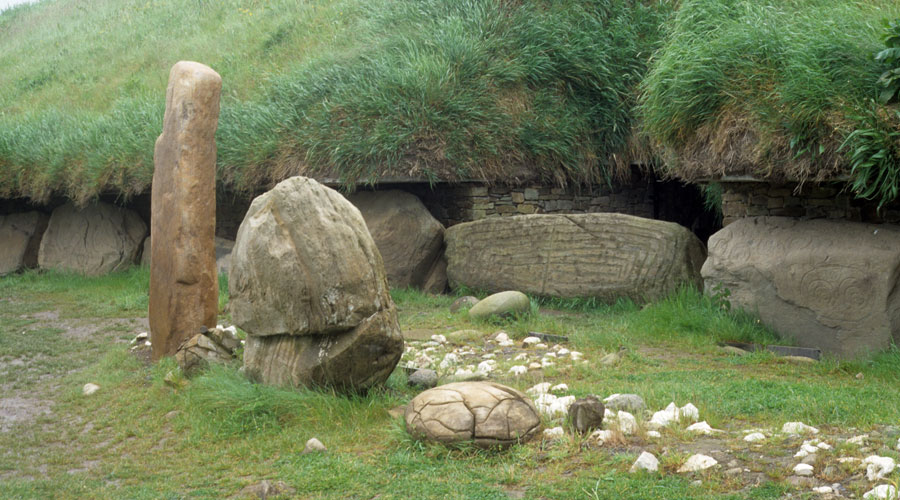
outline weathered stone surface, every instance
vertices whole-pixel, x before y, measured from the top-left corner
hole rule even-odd
[[[712,236],[709,242],[709,258],[702,269],[707,293],[714,293],[717,286],[729,289],[731,303],[759,315],[763,323],[785,336],[794,338],[800,346],[816,347],[840,357],[852,357],[883,349],[900,340],[900,227],[884,225],[874,225],[832,220],[799,220],[784,218],[765,217],[738,220]]]
[[[418,369],[408,377],[408,385],[415,387],[419,387],[427,389],[437,386],[438,376],[436,371],[429,369]]]
[[[701,286],[700,269],[705,255],[702,243],[688,230],[676,224],[614,213],[566,215],[531,215],[484,219],[450,227],[445,235],[450,287],[466,286],[494,291],[513,289],[536,295],[567,297],[588,296],[614,301],[621,296],[640,301],[662,297],[684,283]]]
[[[54,209],[40,244],[38,263],[40,268],[70,271],[88,275],[100,275],[128,268],[134,264],[142,242],[147,232],[147,226],[134,211],[99,202],[78,210],[71,202]]]
[[[181,61],[172,66],[166,93],[166,106],[162,133],[156,141],[154,156],[155,165],[151,198],[151,242],[149,316],[153,360],[173,354],[184,341],[203,327],[210,328],[215,326],[218,304],[218,281],[214,243],[216,214],[215,177],[216,150],[215,137],[218,120],[221,77],[211,68],[195,62]]]
[[[506,315],[527,313],[531,307],[530,299],[523,293],[516,291],[505,291],[491,295],[480,301],[469,309],[469,317],[475,319],[483,319],[495,315],[501,316]]]
[[[234,346],[237,339],[217,329],[206,333],[198,333],[184,342],[177,350],[175,356],[176,361],[184,374],[190,376],[209,364],[214,363],[222,364],[231,361],[234,356]]]
[[[642,415],[646,410],[646,404],[641,396],[634,394],[615,394],[605,400],[605,407],[613,411],[624,411],[629,412],[635,415]]]
[[[4,216],[0,216],[0,276],[14,272],[24,268],[32,268],[37,266],[39,246],[49,220],[46,215],[35,211],[30,212],[11,214]]]
[[[469,442],[481,447],[508,446],[517,442],[527,442],[540,430],[540,415],[530,399],[517,390],[491,382],[461,382],[441,386],[422,392],[410,402],[404,415],[407,431],[417,439],[451,444]]]
[[[584,434],[593,430],[602,428],[605,411],[604,405],[599,399],[594,396],[589,396],[575,400],[569,408],[568,414],[574,428],[579,433]]]
[[[450,305],[449,310],[451,313],[455,313],[463,309],[467,311],[480,301],[475,296],[462,296],[457,299]]]
[[[142,245],[141,258],[140,262],[141,266],[149,267],[151,258],[151,237],[147,236],[144,240]]]
[[[350,389],[365,388],[384,381],[398,362],[403,350],[403,342],[380,255],[359,211],[340,194],[309,178],[295,177],[278,184],[275,188],[254,200],[239,230],[233,251],[229,283],[232,318],[248,335],[244,357],[246,373],[262,382],[279,385],[326,385]]]
[[[382,257],[390,286],[397,288],[413,287],[436,293],[443,292],[446,287],[445,263],[441,266],[444,229],[443,225],[435,219],[417,197],[404,191],[390,190],[386,191],[359,191],[347,197],[361,213]]]
[[[397,320],[396,309],[392,307],[377,312],[353,329],[346,332],[323,335],[270,335],[264,336],[248,335],[245,346],[244,357],[245,373],[252,378],[264,383],[281,386],[326,386],[344,390],[364,389],[383,382],[387,379],[399,360],[403,350],[403,341]]]

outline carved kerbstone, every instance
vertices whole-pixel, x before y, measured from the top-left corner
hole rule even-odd
[[[740,219],[712,236],[709,241],[709,257],[702,269],[707,293],[715,294],[721,287],[729,289],[731,303],[757,314],[765,324],[785,336],[794,338],[800,346],[818,348],[841,357],[852,357],[883,349],[900,339],[900,227],[888,225],[875,225],[833,220],[801,220],[773,217]]]
[[[154,157],[155,168],[152,187],[151,246],[151,272],[149,312],[153,359],[174,354],[181,343],[204,326],[210,329],[216,325],[218,294],[215,247],[215,173],[216,153],[215,134],[218,120],[221,77],[212,69],[199,63],[182,61],[172,67],[167,90],[163,131],[156,143]]]

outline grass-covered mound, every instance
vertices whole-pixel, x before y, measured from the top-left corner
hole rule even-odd
[[[0,196],[26,196],[40,201],[55,193],[83,202],[106,190],[128,195],[146,190],[151,180],[153,143],[161,129],[165,85],[169,68],[180,59],[206,62],[223,75],[224,87],[218,135],[220,187],[249,192],[294,174],[335,177],[348,182],[372,181],[387,175],[435,180],[540,178],[558,183],[596,181],[614,174],[616,166],[626,165],[637,85],[660,38],[657,30],[672,9],[668,2],[643,2],[636,0],[449,0],[245,1],[103,0],[86,4],[72,0],[48,0],[0,13]]]
[[[884,46],[882,21],[900,17],[900,4],[894,0],[844,1],[822,0],[683,0],[668,28],[667,38],[642,85],[641,118],[645,132],[662,148],[670,171],[686,179],[746,174],[773,179],[798,181],[831,179],[852,173],[858,193],[882,199],[896,197],[897,172],[900,168],[900,115],[895,107],[878,106],[873,100],[878,94],[876,82],[885,68],[873,57]]]

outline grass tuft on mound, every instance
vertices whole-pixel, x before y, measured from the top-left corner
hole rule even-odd
[[[873,55],[883,47],[881,20],[900,16],[900,4],[890,0],[859,2],[836,2],[825,0],[759,1],[739,0],[689,0],[683,1],[668,28],[663,50],[659,51],[642,85],[641,118],[644,129],[666,155],[670,171],[683,178],[693,179],[731,174],[749,174],[781,180],[820,180],[849,172],[852,151],[840,147],[854,129],[875,128],[866,121],[875,120],[882,128],[898,131],[900,120],[891,113],[873,111],[869,105],[878,92],[876,82],[883,69]],[[894,163],[900,161],[900,149],[886,150]],[[866,194],[858,185],[856,192]]]
[[[660,40],[659,27],[673,9],[671,2],[624,0],[507,1],[491,0],[333,2],[241,1],[202,2],[189,8],[170,0],[99,1],[86,8],[71,0],[48,0],[39,4],[15,8],[0,15],[0,150],[0,196],[24,196],[40,201],[58,193],[82,203],[108,190],[127,196],[147,190],[151,181],[153,143],[160,131],[166,80],[170,66],[182,58],[204,62],[222,74],[224,86],[217,142],[220,186],[235,191],[254,192],[293,174],[338,178],[346,183],[370,182],[387,175],[431,180],[539,178],[559,184],[602,181],[627,166],[637,84]]]

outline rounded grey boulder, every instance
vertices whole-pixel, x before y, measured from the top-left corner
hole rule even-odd
[[[531,307],[530,299],[524,293],[516,291],[504,291],[489,296],[475,304],[469,311],[469,317],[475,319],[484,319],[495,315],[500,316],[516,314],[521,314],[529,312]]]

